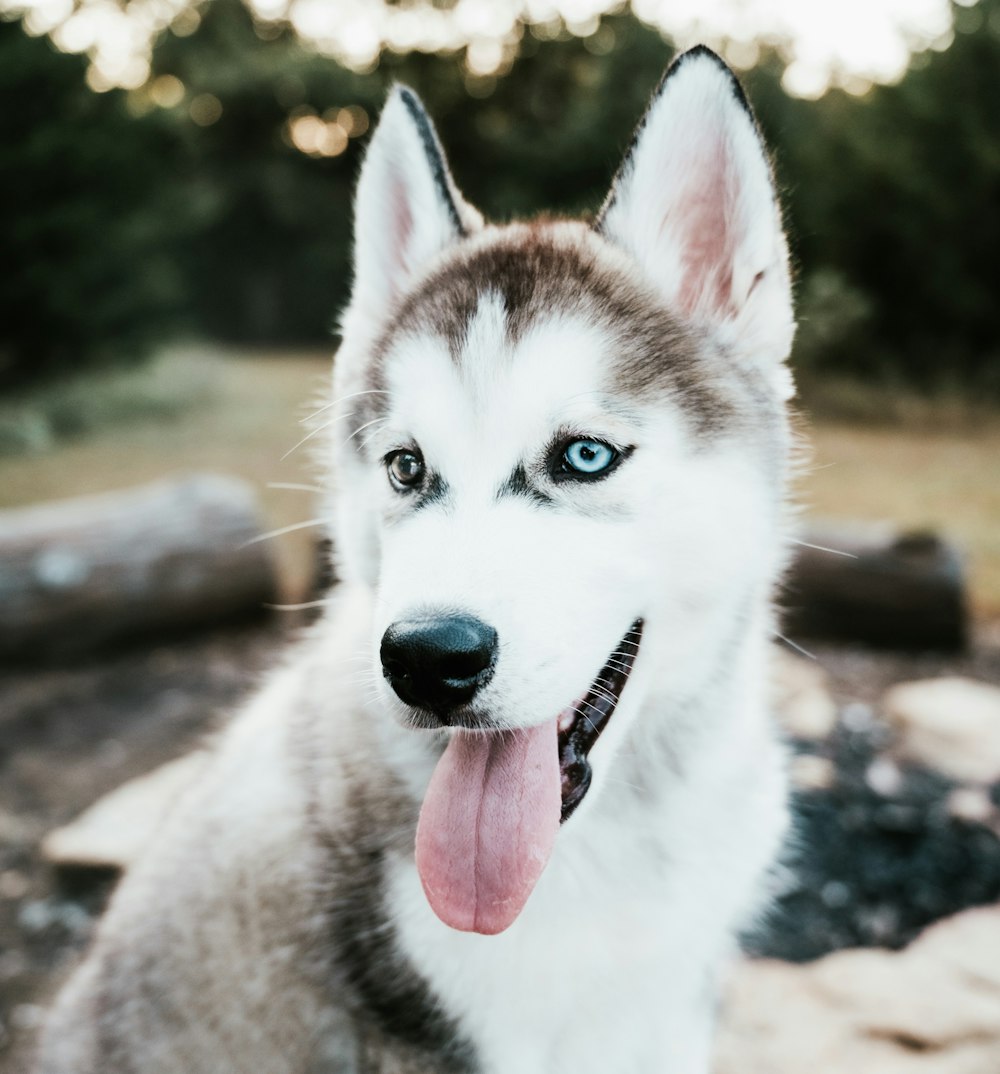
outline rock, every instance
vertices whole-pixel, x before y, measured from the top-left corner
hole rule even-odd
[[[0,807],[0,844],[6,844],[10,846],[22,846],[33,845],[39,837],[40,833],[37,829],[37,825],[25,818],[6,811]]]
[[[793,787],[805,791],[830,790],[834,786],[837,776],[835,764],[827,758],[809,754],[800,754],[789,758],[789,774]]]
[[[986,789],[976,786],[970,787],[959,787],[950,792],[945,804],[950,817],[972,824],[989,825],[995,829],[1000,828],[1000,814]]]
[[[41,842],[42,856],[56,867],[126,869],[154,837],[156,829],[172,803],[200,769],[206,755],[205,751],[197,751],[167,763],[140,777],[130,780],[100,799],[68,825],[50,832]]]
[[[796,656],[775,646],[771,665],[772,697],[779,724],[793,737],[811,740],[825,739],[836,726],[837,707],[829,692],[826,672],[816,661]]]
[[[800,1074],[805,1066],[830,1074],[994,1074],[1000,1067],[1000,906],[966,911],[931,927],[903,952],[858,949],[839,952],[802,966],[770,960],[746,961],[737,968],[729,987],[717,1050],[715,1074]]]
[[[31,889],[31,881],[26,874],[16,869],[8,869],[0,873],[0,898],[16,901],[25,897]]]
[[[876,794],[883,798],[895,798],[902,793],[904,785],[903,773],[895,762],[889,758],[883,757],[876,757],[864,772],[865,783]]]
[[[888,718],[900,734],[900,751],[910,759],[936,769],[952,778],[968,782],[989,783],[1000,779],[1000,687],[962,677],[946,677],[900,684],[887,691],[883,703]]]

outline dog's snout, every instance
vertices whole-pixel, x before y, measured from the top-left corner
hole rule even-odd
[[[492,676],[497,650],[497,635],[494,629],[476,618],[467,615],[448,614],[397,621],[388,628],[382,638],[380,653],[383,673],[397,695],[407,704],[432,712],[445,724],[449,723],[450,711],[469,701]]]

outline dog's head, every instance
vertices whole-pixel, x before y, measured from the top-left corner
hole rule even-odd
[[[786,248],[768,163],[752,113],[734,76],[712,52],[696,48],[668,70],[594,224],[552,220],[492,227],[461,198],[431,124],[411,90],[394,89],[367,154],[356,194],[356,279],[336,368],[337,545],[342,575],[371,585],[378,596],[373,658],[383,675],[384,703],[412,726],[454,728],[425,803],[417,854],[427,892],[440,916],[457,927],[496,932],[514,919],[546,859],[557,828],[583,798],[652,691],[683,696],[710,674],[720,646],[765,607],[776,569],[786,447],[784,415],[793,324]],[[461,861],[485,844],[494,863],[463,879]]]

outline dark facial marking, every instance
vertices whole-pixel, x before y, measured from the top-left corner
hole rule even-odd
[[[531,482],[523,465],[518,465],[509,476],[497,490],[496,495],[497,501],[506,497],[525,497],[543,505],[550,505],[554,502],[552,497],[536,486]]]
[[[429,476],[414,505],[414,510],[419,510],[445,502],[449,496],[450,490],[448,485],[438,473],[434,472]]]
[[[466,231],[454,200],[445,158],[433,126],[416,94],[407,87],[400,87],[400,96],[419,134],[438,193],[447,210],[458,237],[465,237]]]
[[[718,369],[703,360],[700,342],[674,318],[648,286],[600,255],[583,224],[576,235],[556,232],[551,222],[541,221],[502,230],[494,243],[469,250],[460,244],[450,259],[405,297],[374,351],[366,387],[385,390],[384,364],[394,343],[404,337],[431,334],[445,341],[457,363],[466,360],[464,350],[468,329],[484,294],[497,296],[505,309],[508,342],[515,344],[536,323],[563,315],[594,324],[609,334],[611,354],[608,371],[609,393],[643,396],[662,387],[675,396],[700,432],[723,427],[730,409],[725,393],[718,389]],[[363,396],[363,416],[369,420],[387,407],[386,395]]]

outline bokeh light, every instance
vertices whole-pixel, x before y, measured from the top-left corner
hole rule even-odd
[[[202,127],[207,127],[217,122],[223,114],[223,107],[220,101],[215,95],[208,93],[202,93],[193,98],[189,107],[189,115],[195,124]]]
[[[736,68],[753,66],[759,41],[779,48],[787,59],[784,87],[796,96],[816,97],[833,84],[861,93],[873,82],[892,82],[902,76],[912,52],[946,45],[952,32],[949,0],[840,0],[836,3],[805,3],[800,0],[631,0],[634,13],[684,47],[702,41],[719,48]],[[382,50],[440,52],[464,50],[471,90],[481,90],[496,76],[506,72],[518,51],[525,29],[543,41],[566,31],[586,39],[592,52],[607,52],[614,42],[602,36],[601,16],[626,7],[620,0],[457,0],[448,7],[430,0],[389,3],[385,0],[246,0],[264,33],[268,26],[290,25],[307,46],[358,72],[372,71]],[[0,14],[21,16],[29,34],[49,34],[61,50],[87,54],[91,62],[90,86],[99,91],[116,86],[135,88],[147,82],[152,44],[168,28],[180,37],[194,33],[200,22],[199,10],[188,0],[132,0],[125,6],[109,0],[0,0]]]

